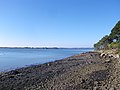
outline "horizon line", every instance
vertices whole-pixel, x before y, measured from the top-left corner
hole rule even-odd
[[[95,48],[93,47],[56,47],[52,46],[54,47],[50,46],[46,47],[38,46],[0,46],[0,48],[32,48],[30,49],[35,48]]]

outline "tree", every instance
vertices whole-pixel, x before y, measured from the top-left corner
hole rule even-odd
[[[95,44],[94,45],[95,48],[98,49],[108,49],[113,48],[118,49],[119,48],[120,50],[120,21],[118,21],[118,22],[111,31],[111,33],[110,34],[105,36],[100,40],[98,40],[100,41]]]

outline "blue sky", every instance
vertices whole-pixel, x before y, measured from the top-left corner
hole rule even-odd
[[[0,47],[9,47],[7,46],[14,47],[18,46],[43,47],[92,47],[95,42],[96,42],[105,35],[110,33],[111,30],[114,26],[120,19],[120,0],[0,0]]]

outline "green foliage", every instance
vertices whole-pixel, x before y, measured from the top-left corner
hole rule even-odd
[[[109,49],[114,49],[118,48],[118,43],[116,42],[112,42],[112,43],[108,45]]]
[[[118,39],[120,37],[118,37],[120,34],[120,21],[118,21],[118,22],[112,30],[109,36],[110,36],[110,38],[114,39]]]
[[[105,36],[100,40],[98,40],[100,41],[95,44],[94,45],[95,48],[98,49],[116,49],[120,50],[120,21],[118,21],[118,22],[111,31],[111,33],[110,34]]]

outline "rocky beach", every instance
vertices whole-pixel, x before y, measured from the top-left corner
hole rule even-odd
[[[73,56],[60,60],[39,65],[35,65],[27,67],[14,70],[7,72],[1,72],[0,75],[0,90],[120,90],[120,59],[115,57],[111,55],[98,52],[86,52],[88,53],[84,53]]]
[[[58,0],[0,0],[0,90],[120,90],[120,4],[120,0]]]

